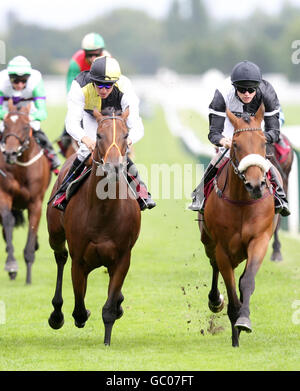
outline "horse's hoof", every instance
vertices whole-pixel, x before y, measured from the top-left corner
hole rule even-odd
[[[216,304],[209,300],[208,303],[209,308],[212,312],[217,313],[222,311],[224,307],[224,296],[221,294],[220,293],[219,299],[219,303]]]
[[[120,319],[123,315],[124,312],[122,306],[120,306],[118,310],[116,319]]]
[[[15,280],[17,275],[17,271],[11,271],[8,273],[10,280]]]
[[[235,327],[239,330],[242,331],[244,331],[248,333],[251,333],[252,331],[251,323],[249,318],[245,317],[239,317],[236,322],[234,326]]]
[[[56,330],[61,328],[64,324],[64,318],[62,314],[62,318],[59,320],[55,319],[55,317],[51,314],[48,320],[48,323],[51,328]]]
[[[271,256],[271,261],[280,262],[283,260],[282,256],[280,252],[274,252]]]
[[[87,319],[83,322],[77,322],[75,319],[75,326],[79,328],[83,328],[84,327],[86,322],[91,314],[92,313],[88,310],[86,310],[87,315]]]

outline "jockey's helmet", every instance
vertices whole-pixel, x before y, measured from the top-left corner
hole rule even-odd
[[[8,64],[7,69],[9,75],[16,75],[20,76],[25,75],[30,75],[32,70],[31,63],[23,56],[17,56],[10,60]]]
[[[232,70],[231,77],[231,81],[234,86],[249,87],[257,87],[261,81],[262,80],[262,76],[260,68],[255,64],[249,61],[243,61],[237,64],[236,64]]]
[[[90,73],[90,78],[92,82],[109,83],[114,83],[118,81],[121,75],[121,72],[119,64],[117,60],[111,57],[106,56],[96,57],[91,66]]]
[[[105,48],[105,43],[103,38],[100,34],[96,33],[90,33],[86,35],[85,35],[82,41],[81,46],[83,50],[87,51],[101,49]]]

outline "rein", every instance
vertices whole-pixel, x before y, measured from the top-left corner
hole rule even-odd
[[[223,189],[223,190],[219,189],[217,182],[217,175],[214,179],[213,182],[214,188],[218,197],[223,199],[223,200],[232,204],[241,206],[250,205],[254,204],[261,201],[269,196],[273,194],[272,190],[269,185],[268,187],[268,191],[264,193],[262,197],[260,199],[242,200],[234,200],[230,199],[223,194],[224,191],[227,183],[228,175],[228,167],[227,165],[227,170],[225,182]],[[230,158],[230,164],[232,165],[234,173],[245,183],[246,183],[246,178],[244,174],[239,170],[238,165],[240,164],[236,165],[233,161],[233,158]],[[241,132],[250,131],[262,131],[262,128],[243,128],[239,129],[235,129],[233,135],[234,135]],[[227,162],[225,165],[229,164]],[[221,173],[222,169],[220,172]]]
[[[112,119],[113,121],[113,140],[111,144],[107,150],[104,157],[100,157],[99,161],[98,161],[93,158],[92,159],[93,162],[98,166],[104,165],[105,163],[105,161],[109,152],[114,146],[116,147],[118,151],[120,156],[122,157],[122,154],[119,147],[116,142],[116,124],[115,120],[119,120],[125,123],[124,119],[120,117],[116,116],[106,116],[99,121],[99,125],[106,120]],[[99,150],[97,150],[98,156],[99,158]]]
[[[27,167],[31,165],[41,158],[43,156],[44,152],[44,151],[42,148],[41,151],[31,159],[29,161],[25,162],[21,162],[17,160],[16,163],[18,165],[23,167]]]

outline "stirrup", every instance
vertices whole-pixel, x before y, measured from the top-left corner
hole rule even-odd
[[[205,199],[201,200],[195,196],[194,196],[192,200],[192,203],[188,206],[188,210],[189,209],[193,211],[197,211],[201,213],[202,215],[204,212],[204,203]]]
[[[139,197],[137,200],[139,204],[141,211],[145,210],[146,209],[151,209],[155,207],[156,205],[155,201],[153,200],[152,199],[150,193],[148,193],[148,198]]]
[[[275,205],[275,214],[279,214],[284,217],[286,217],[290,215],[291,213],[287,206],[282,203],[279,205]]]

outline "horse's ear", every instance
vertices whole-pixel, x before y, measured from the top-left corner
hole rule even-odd
[[[255,115],[255,118],[261,123],[263,121],[264,117],[265,108],[263,103],[261,103],[261,104]]]
[[[31,108],[31,103],[27,104],[26,106],[22,106],[21,110],[19,111],[26,113],[28,115],[30,114]]]
[[[238,119],[229,109],[226,109],[226,114],[230,121],[234,127],[235,129],[236,127],[236,126]]]
[[[93,114],[97,121],[98,122],[103,118],[102,114],[95,108],[94,107]]]
[[[12,98],[11,97],[8,101],[8,106],[9,112],[11,112],[16,111],[16,107],[14,106]]]
[[[124,111],[121,116],[124,121],[126,121],[129,115],[129,107],[128,105]]]

